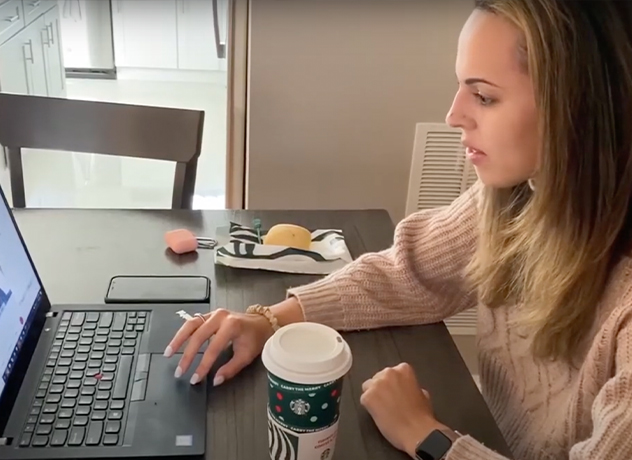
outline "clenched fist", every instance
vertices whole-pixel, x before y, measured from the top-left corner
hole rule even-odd
[[[363,393],[360,401],[372,417],[383,436],[395,447],[407,453],[414,458],[417,445],[435,429],[443,429],[448,428],[436,420],[428,393],[420,387],[414,372],[410,365],[403,363],[397,366],[380,371],[372,378],[364,382],[362,387]]]

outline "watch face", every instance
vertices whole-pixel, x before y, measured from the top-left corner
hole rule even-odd
[[[441,460],[447,453],[452,445],[452,441],[439,430],[435,430],[423,441],[419,445],[416,450],[416,455],[419,460]]]

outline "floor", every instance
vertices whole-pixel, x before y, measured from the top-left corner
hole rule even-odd
[[[32,207],[137,208],[170,208],[175,164],[159,161],[112,157],[101,155],[31,150],[25,152],[23,157],[27,206]],[[224,209],[225,203],[226,102],[227,96],[225,80],[206,83],[162,81],[67,79],[67,94],[69,99],[76,99],[127,103],[182,108],[200,109],[205,111],[205,120],[203,146],[199,162],[194,207],[200,209]]]

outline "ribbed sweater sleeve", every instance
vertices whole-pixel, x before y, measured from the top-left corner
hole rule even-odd
[[[596,358],[604,365],[603,372],[609,372],[613,375],[601,388],[594,401],[591,412],[592,431],[587,439],[570,446],[568,460],[593,460],[597,459],[620,460],[632,459],[632,308],[628,308],[621,316],[617,324],[617,330],[602,336],[601,340],[608,341],[616,336],[616,344],[603,346],[604,355]],[[506,460],[506,458],[492,451],[468,435],[456,441],[445,460]],[[605,369],[607,363],[614,361],[607,354],[610,350],[614,350],[615,369]],[[533,452],[533,458],[545,458],[546,451],[540,454]],[[539,436],[546,436],[544,432]]]
[[[476,244],[477,199],[480,188],[478,184],[459,197],[449,206],[418,212],[409,216],[397,225],[393,246],[383,251],[363,255],[344,268],[314,283],[288,290],[288,294],[298,299],[307,320],[326,324],[339,330],[368,329],[389,326],[423,324],[437,322],[476,305],[475,295],[465,287],[464,270],[471,258]]]

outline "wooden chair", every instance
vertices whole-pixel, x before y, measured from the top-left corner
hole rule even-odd
[[[172,161],[176,163],[172,200],[172,209],[191,209],[195,186],[198,159],[200,154],[203,132],[204,112],[200,111],[41,97],[0,93],[0,144],[6,148],[8,153],[13,204],[14,208],[24,208],[26,204],[21,149],[26,148],[101,154],[117,156]]]

